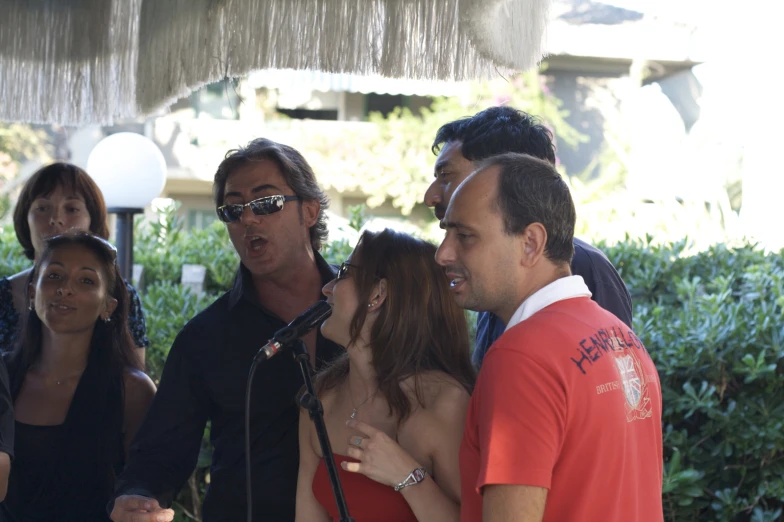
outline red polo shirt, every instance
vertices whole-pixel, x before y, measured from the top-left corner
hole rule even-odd
[[[548,489],[544,522],[662,522],[662,458],[661,391],[657,371],[642,343],[626,325],[585,296],[553,302],[507,330],[487,352],[469,407],[465,432],[460,451],[462,487],[461,521],[476,522],[482,519],[482,487],[489,485],[507,484],[536,486]]]

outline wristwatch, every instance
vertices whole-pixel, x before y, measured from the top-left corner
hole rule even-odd
[[[426,469],[423,467],[415,469],[400,483],[396,486],[394,488],[395,491],[399,491],[404,488],[413,485],[417,484],[423,481],[427,473]]]

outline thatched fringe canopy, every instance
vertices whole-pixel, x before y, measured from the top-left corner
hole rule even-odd
[[[540,60],[550,0],[0,0],[0,119],[67,124],[109,123],[116,119],[153,113],[202,85],[226,77],[236,77],[258,69],[303,69],[421,79],[460,80],[491,74],[496,67],[518,70],[528,69]]]

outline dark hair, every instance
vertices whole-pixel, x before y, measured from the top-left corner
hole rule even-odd
[[[545,256],[556,264],[564,263],[569,264],[574,253],[573,237],[576,219],[576,212],[569,188],[555,168],[547,162],[525,154],[509,153],[488,158],[479,164],[477,172],[496,166],[500,169],[496,204],[503,217],[505,233],[509,235],[520,235],[532,223],[541,223],[548,234],[544,252]]]
[[[28,284],[34,284],[43,265],[56,250],[75,246],[86,249],[97,256],[107,277],[108,292],[118,303],[108,323],[97,317],[91,340],[87,364],[76,391],[64,427],[68,435],[67,450],[78,454],[98,455],[95,473],[113,479],[107,484],[113,484],[115,458],[124,423],[124,370],[129,369],[143,370],[127,325],[128,317],[129,295],[116,263],[116,253],[111,245],[103,239],[86,232],[76,232],[59,235],[46,240],[44,250],[31,272]],[[7,355],[12,396],[16,399],[29,368],[38,361],[41,353],[44,325],[34,310],[28,312],[22,324],[13,351]],[[86,459],[85,465],[94,460]]]
[[[29,178],[23,187],[14,210],[13,220],[17,238],[24,250],[25,256],[32,260],[35,254],[28,222],[28,214],[31,206],[36,198],[51,194],[59,185],[81,195],[84,199],[86,208],[90,216],[90,232],[106,240],[109,236],[109,230],[107,222],[107,211],[102,192],[93,179],[83,169],[68,163],[53,163],[38,170]]]
[[[547,161],[554,165],[556,161],[552,132],[541,123],[539,119],[522,111],[506,106],[487,108],[472,116],[456,120],[444,125],[438,130],[431,149],[435,155],[446,142],[461,141],[461,154],[470,161],[478,161],[495,155],[513,152],[527,154]]]
[[[219,166],[214,177],[213,196],[216,207],[224,204],[225,187],[228,177],[240,167],[254,161],[265,160],[273,161],[278,167],[285,181],[301,201],[320,201],[320,210],[316,223],[309,229],[312,248],[318,251],[327,239],[328,232],[325,213],[329,205],[329,201],[324,191],[319,187],[314,172],[303,156],[295,149],[289,146],[275,142],[265,138],[258,138],[250,142],[246,146],[228,151],[224,159]]]
[[[390,405],[390,414],[396,414],[401,422],[411,413],[411,404],[401,385],[402,381],[411,376],[417,376],[428,371],[440,371],[452,377],[470,393],[475,382],[475,372],[470,360],[468,331],[464,312],[455,304],[442,269],[435,261],[436,246],[406,234],[387,229],[381,232],[364,231],[352,255],[352,262],[359,265],[359,269],[352,271],[360,304],[369,301],[374,287],[380,277],[387,280],[387,297],[371,330],[368,342],[372,355],[372,363],[378,379],[378,389]],[[348,356],[344,353],[327,369],[317,376],[318,393],[334,387],[346,378],[349,368]],[[350,326],[350,335],[353,343],[357,340],[367,316],[367,307],[359,306]],[[419,380],[415,379],[416,395],[420,405],[424,405]]]

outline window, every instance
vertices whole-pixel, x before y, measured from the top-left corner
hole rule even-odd
[[[217,216],[214,210],[200,210],[192,209],[188,211],[187,225],[189,229],[195,229],[200,230],[209,227],[213,222],[217,220]]]

